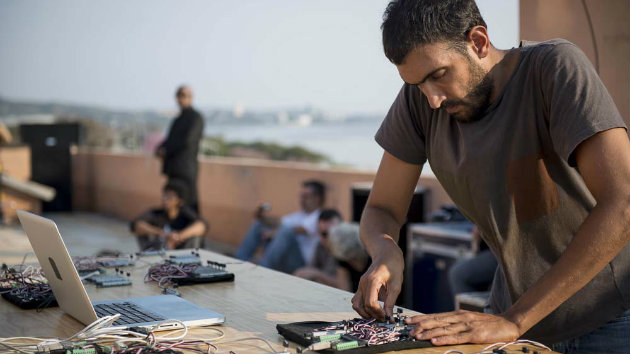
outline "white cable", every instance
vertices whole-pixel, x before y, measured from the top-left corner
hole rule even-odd
[[[161,340],[176,340],[183,339],[187,335],[188,331],[188,326],[183,323],[182,321],[173,319],[168,319],[170,320],[165,320],[155,325],[149,332],[153,335],[155,340],[159,342]],[[166,336],[162,336],[160,337],[156,336],[154,332],[159,331],[159,326],[169,323],[175,323],[180,324],[183,328],[174,329],[173,332],[166,333]],[[183,331],[184,333],[176,337],[172,337],[167,335],[180,331]]]
[[[540,347],[547,350],[551,351],[552,349],[543,344],[538,342],[525,339],[520,339],[522,340],[517,340],[506,344],[500,347],[499,349],[503,349],[511,345],[526,344],[528,344]]]
[[[21,349],[14,346],[13,346],[3,343],[0,342],[0,346],[8,348],[11,350],[16,352],[29,354],[29,352],[24,351]]]
[[[80,278],[81,280],[85,280],[95,275],[101,274],[100,273],[99,271],[95,271],[93,272],[92,272],[81,277]]]
[[[538,342],[533,341],[524,339],[514,341],[510,342],[500,342],[494,343],[486,347],[480,351],[472,354],[492,354],[491,348],[492,349],[498,346],[500,347],[497,349],[504,349],[510,346],[515,345],[524,344],[528,344],[539,347],[551,351],[551,349],[543,344]],[[445,354],[464,354],[463,352],[456,350],[448,350],[442,353]]]
[[[15,340],[29,340],[38,341],[42,341],[46,340],[45,338],[27,337],[11,337],[9,338],[0,338],[0,342],[3,342]]]
[[[258,337],[247,337],[224,341],[225,332],[218,328],[206,326],[188,326],[181,321],[172,319],[162,321],[156,324],[148,331],[148,335],[138,332],[117,328],[110,327],[121,315],[116,315],[103,317],[98,319],[66,339],[54,338],[20,337],[0,338],[0,345],[16,352],[27,353],[23,348],[27,347],[33,351],[49,348],[56,345],[62,345],[75,340],[87,341],[96,344],[100,342],[113,342],[122,344],[132,342],[132,343],[157,344],[164,342],[181,341],[170,346],[175,347],[181,344],[192,346],[207,345],[209,354],[219,350],[217,345],[252,340],[263,341],[274,354],[286,353],[286,351],[280,352],[276,351],[268,340]],[[218,336],[211,338],[185,338],[192,328],[206,329],[217,332]],[[178,323],[182,328],[175,329],[162,336],[156,336],[155,332],[159,331],[160,325]],[[186,344],[187,341],[198,341],[199,343]],[[14,342],[20,341],[22,342],[6,344],[3,342]],[[176,336],[172,335],[179,332],[183,332]]]

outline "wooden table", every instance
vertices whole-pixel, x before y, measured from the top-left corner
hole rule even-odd
[[[232,339],[253,336],[263,337],[273,343],[277,350],[283,350],[281,337],[276,332],[276,324],[310,320],[335,321],[357,317],[351,306],[352,293],[340,290],[267,269],[248,262],[244,262],[209,251],[201,250],[200,255],[203,261],[209,260],[228,263],[227,270],[235,274],[235,281],[179,287],[182,298],[226,315],[227,320],[220,328],[226,332],[226,339]],[[67,337],[82,329],[83,325],[57,308],[51,308],[38,312],[34,310],[22,310],[4,300],[0,300],[0,337],[28,336],[43,337]],[[123,268],[131,273],[132,286],[108,288],[98,288],[90,284],[85,286],[92,301],[161,294],[156,283],[145,283],[143,279],[149,265],[163,260],[158,256],[140,258],[134,267]],[[449,349],[456,349],[468,353],[474,353],[485,347],[484,345],[462,345],[450,347],[437,347],[406,351],[404,353],[423,353],[440,354]],[[264,344],[250,341],[250,345],[238,344],[220,346],[220,352],[231,350],[252,353],[266,353]],[[191,333],[195,336],[215,336],[207,330],[195,330]],[[508,353],[522,353],[519,346],[518,351],[512,350]],[[290,351],[295,353],[295,345],[291,344]],[[177,251],[169,253],[190,253],[190,251]]]

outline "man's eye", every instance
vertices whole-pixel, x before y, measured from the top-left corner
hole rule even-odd
[[[432,79],[437,80],[441,78],[445,75],[445,70],[441,70],[443,71],[438,72],[433,75],[432,74]]]

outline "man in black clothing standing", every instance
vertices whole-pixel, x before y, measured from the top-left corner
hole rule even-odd
[[[162,172],[168,177],[169,181],[174,178],[184,181],[187,185],[189,192],[189,197],[186,203],[198,213],[197,185],[198,165],[197,158],[200,140],[203,134],[204,121],[200,113],[195,110],[192,106],[193,93],[190,87],[186,86],[180,86],[176,92],[176,99],[181,111],[179,115],[173,122],[170,128],[167,139],[157,148],[156,155],[163,160],[163,168]]]

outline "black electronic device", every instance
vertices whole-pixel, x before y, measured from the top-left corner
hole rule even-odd
[[[88,257],[73,257],[73,263],[80,276],[85,276],[97,271],[104,275],[105,271],[105,268],[118,268],[134,266],[135,262],[129,256],[90,256]]]
[[[304,322],[276,325],[278,333],[288,340],[293,341],[305,348],[298,348],[298,352],[307,351],[315,351],[324,353],[367,354],[418,348],[431,347],[430,341],[421,341],[408,336],[413,326],[403,323],[406,317],[400,313],[395,313],[392,322],[378,322],[374,320],[360,319],[355,319],[337,322]]]
[[[96,261],[104,267],[109,268],[113,268],[130,266],[134,266],[135,264],[136,263],[131,260],[126,258],[115,258],[117,259],[106,260],[102,260]]]
[[[31,286],[19,288],[7,289],[0,289],[3,298],[23,309],[40,309],[59,306],[49,286],[47,284],[42,286]]]
[[[426,204],[430,197],[428,189],[421,187],[416,187],[413,194],[404,223],[400,229],[398,239],[398,244],[402,251],[403,255],[406,255],[408,225],[411,223],[425,222],[425,214],[427,210]],[[352,186],[351,195],[352,209],[350,210],[353,222],[360,222],[361,217],[368,200],[372,187],[372,183],[357,183]],[[411,308],[411,304],[407,302],[404,296],[400,296],[396,303],[397,305]],[[406,294],[408,285],[407,282],[403,282],[401,290],[401,294]],[[406,277],[409,270],[405,267],[404,272]]]
[[[171,258],[161,263],[152,265],[148,270],[145,276],[145,281],[153,281],[157,282],[159,287],[163,288],[167,288],[174,285],[187,285],[227,281],[234,281],[234,274],[226,271],[226,264],[208,260],[205,266],[201,265],[201,261],[198,256],[182,255],[171,256]]]
[[[190,254],[186,254],[182,255],[170,255],[169,259],[166,261],[173,264],[182,265],[201,265],[202,263],[201,259],[198,256]]]
[[[83,132],[79,123],[71,122],[67,123],[43,124],[20,124],[20,131],[21,141],[30,147],[31,155],[31,180],[54,188],[56,192],[52,201],[42,203],[43,211],[72,211],[73,194],[71,146],[82,142]]]
[[[188,272],[186,277],[172,278],[173,282],[179,285],[190,285],[195,284],[228,281],[234,281],[234,274],[226,271],[224,265],[217,265],[216,263],[212,263],[207,266],[198,266]]]
[[[18,306],[23,309],[40,309],[50,307],[58,306],[57,302],[47,281],[40,269],[22,264],[16,266],[10,267],[2,263],[2,270],[0,274],[0,293],[4,299]]]
[[[143,250],[145,251],[136,252],[136,255],[140,257],[146,256],[165,255],[166,251],[164,249],[161,249],[157,250]]]

